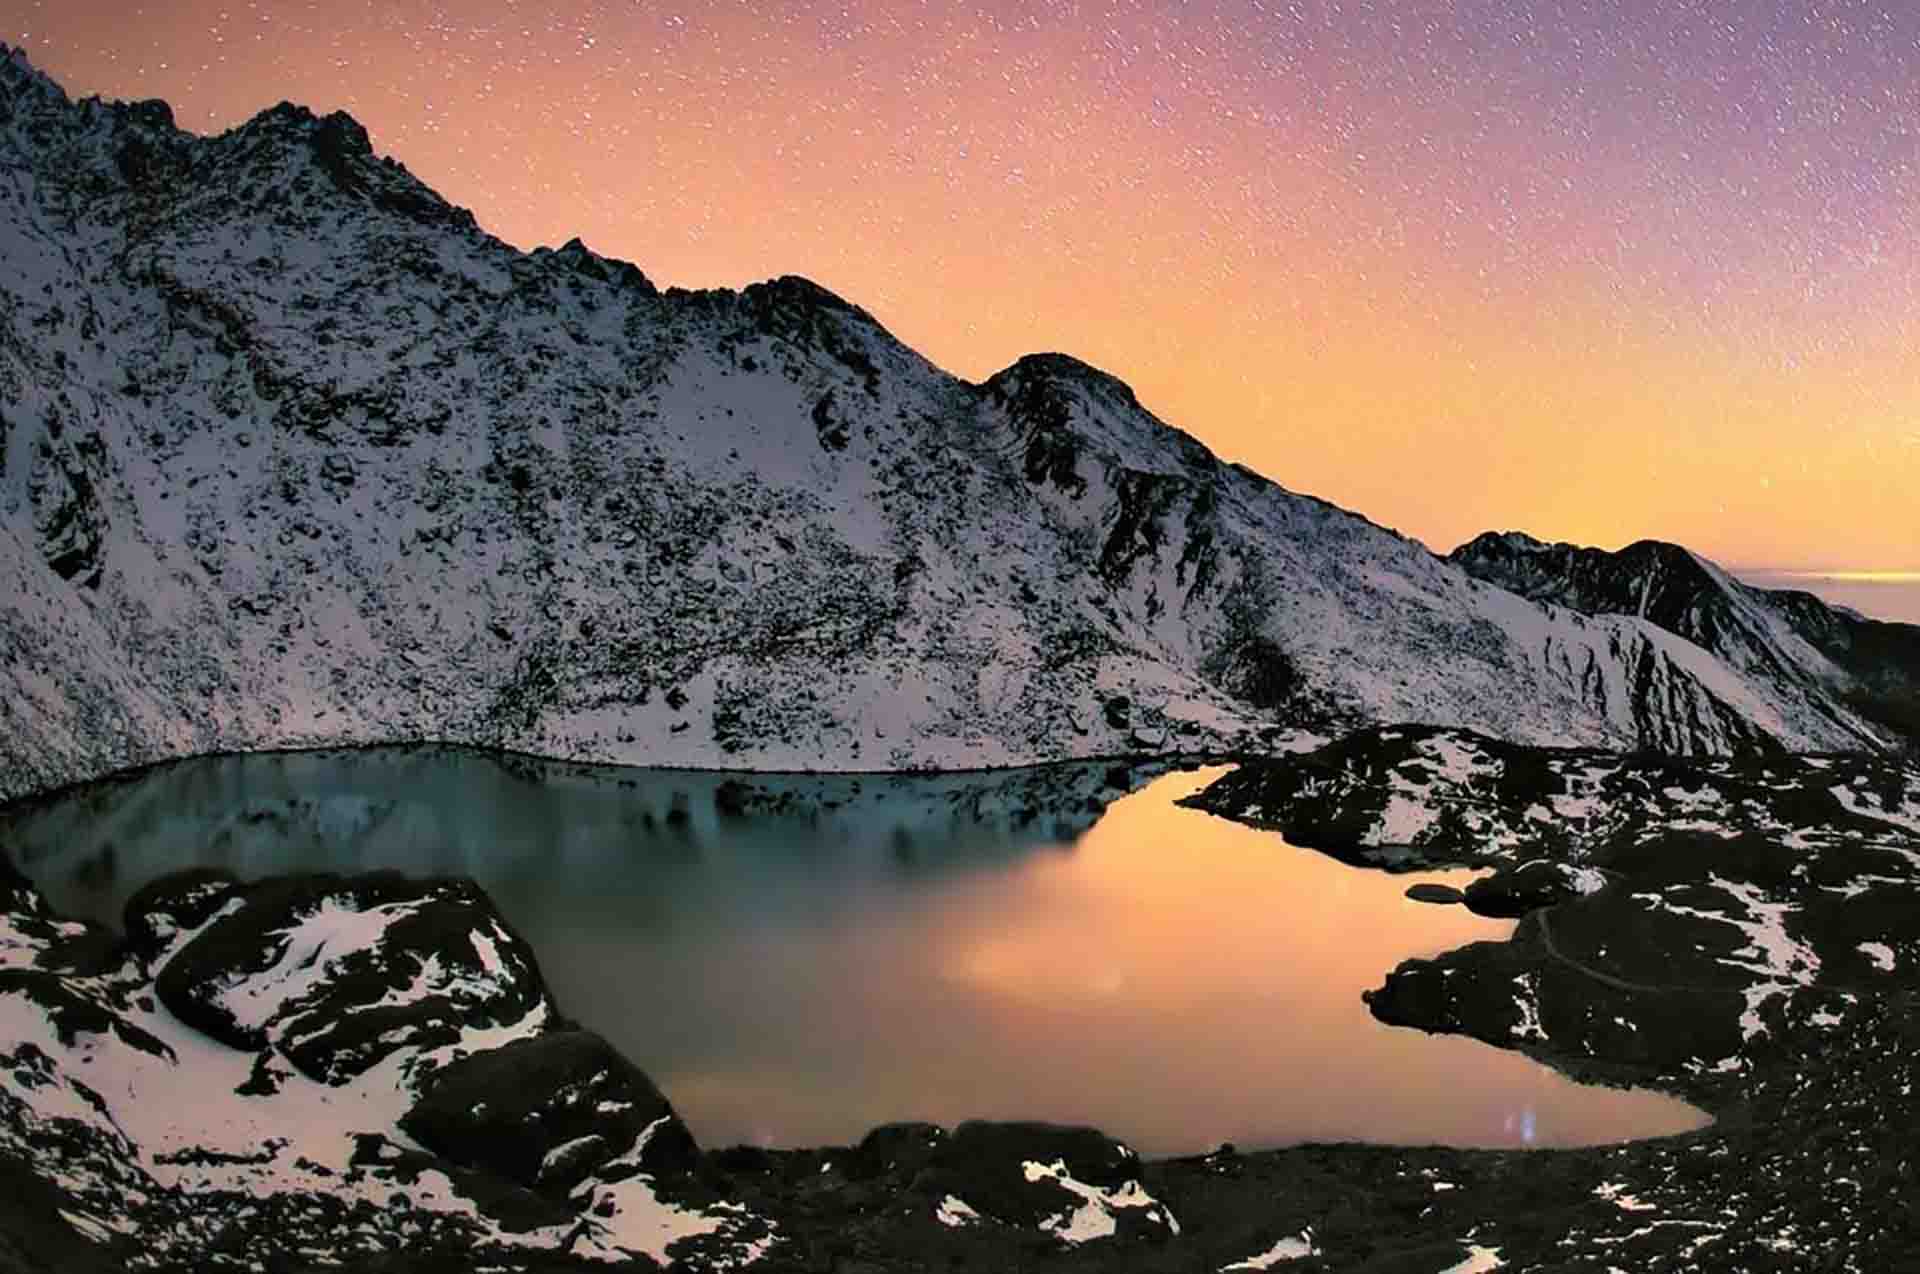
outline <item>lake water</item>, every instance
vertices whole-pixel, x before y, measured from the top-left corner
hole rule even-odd
[[[1160,774],[1077,765],[969,776],[780,778],[580,767],[434,747],[203,759],[175,764],[0,816],[0,837],[62,910],[112,920],[129,892],[157,874],[191,865],[224,865],[243,875],[384,867],[475,876],[534,947],[562,1009],[608,1037],[655,1078],[704,1144],[838,1145],[885,1121],[1032,1118],[1095,1124],[1152,1155],[1330,1139],[1491,1146],[1593,1144],[1685,1130],[1704,1122],[1696,1110],[1660,1095],[1579,1086],[1513,1052],[1376,1024],[1359,998],[1401,959],[1508,934],[1513,925],[1403,898],[1415,880],[1463,883],[1464,872],[1393,876],[1348,867],[1279,839],[1172,803],[1222,770]]]

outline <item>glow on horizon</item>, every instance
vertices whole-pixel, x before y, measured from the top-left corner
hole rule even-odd
[[[1892,584],[1920,584],[1920,571],[1852,570],[1810,570],[1758,569],[1756,573],[1786,579],[1821,580],[1839,583]]]
[[[1675,540],[1720,561],[1845,562],[1869,569],[1913,566],[1912,492],[1920,481],[1920,7],[1868,12],[1815,0],[1759,0],[1731,23],[1674,0],[1595,17],[1577,6],[1418,0],[1341,8],[1217,0],[1162,7],[1129,0],[992,0],[949,6],[806,0],[775,7],[693,0],[671,12],[594,0],[472,0],[455,10],[424,0],[326,10],[300,0],[156,0],[143,6],[38,0],[0,31],[76,94],[168,98],[185,127],[216,131],[284,98],[354,111],[383,149],[518,246],[580,238],[668,283],[703,287],[800,272],[857,302],[937,363],[977,380],[1035,349],[1069,351],[1126,379],[1149,407],[1226,457],[1446,549],[1489,528],[1612,548],[1646,536]]]

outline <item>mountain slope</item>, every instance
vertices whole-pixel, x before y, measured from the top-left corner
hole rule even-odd
[[[636,269],[578,245],[521,254],[373,151],[355,122],[283,105],[212,139],[176,130],[164,104],[75,102],[12,52],[0,57],[0,786],[0,798],[179,753],[431,738],[590,759],[768,768],[975,766],[1123,752],[1220,749],[1369,721],[1418,719],[1523,741],[1696,752],[1877,746],[1885,737],[1807,679],[1738,676],[1700,647],[1637,617],[1587,616],[1490,588],[1411,541],[1217,459],[1148,413],[1121,382],[1062,355],[1029,356],[978,386],[942,373],[845,300],[791,277],[735,291],[659,291]]]
[[[1561,543],[1547,544],[1520,533],[1488,532],[1455,550],[1448,558],[1478,578],[1538,601],[1565,606],[1589,615],[1632,614],[1693,642],[1744,676],[1801,686],[1810,701],[1836,703],[1920,744],[1920,626],[1868,619],[1799,590],[1769,590],[1748,585],[1677,545],[1647,539],[1613,552]]]

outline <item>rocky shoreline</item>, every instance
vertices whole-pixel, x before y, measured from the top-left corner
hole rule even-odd
[[[1802,757],[1691,764],[1504,746],[1453,731],[1367,731],[1309,754],[1249,762],[1192,803],[1370,866],[1462,860],[1501,868],[1466,892],[1466,906],[1523,917],[1513,938],[1401,964],[1367,999],[1380,1020],[1514,1047],[1588,1081],[1662,1087],[1714,1114],[1712,1126],[1680,1137],[1580,1150],[1481,1151],[1340,1144],[1144,1161],[1104,1132],[1026,1124],[890,1125],[848,1148],[700,1149],[646,1075],[552,1003],[533,953],[470,882],[313,876],[244,883],[207,871],[157,881],[129,902],[122,933],[57,917],[17,871],[0,871],[0,1131],[0,1270],[578,1270],[622,1263],[696,1270],[1136,1269],[1141,1270],[1907,1270],[1920,1269],[1920,1224],[1902,1203],[1920,1184],[1912,1140],[1920,951],[1920,774],[1895,762]]]

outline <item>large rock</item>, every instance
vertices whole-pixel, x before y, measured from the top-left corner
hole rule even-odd
[[[405,1130],[423,1145],[462,1165],[480,1169],[562,1199],[590,1175],[610,1182],[643,1171],[656,1176],[686,1172],[699,1154],[690,1134],[653,1082],[596,1033],[565,1029],[472,1055],[435,1073],[419,1101],[401,1121]]]
[[[1400,871],[1449,864],[1515,866],[1538,858],[1573,865],[1604,865],[1604,856],[1680,834],[1759,838],[1777,844],[1835,842],[1920,848],[1920,767],[1900,758],[1783,755],[1682,760],[1645,753],[1617,754],[1579,748],[1527,747],[1460,730],[1428,726],[1395,726],[1355,731],[1312,751],[1250,760],[1181,803],[1285,835],[1290,842],[1353,863]]]
[[[1026,1122],[974,1122],[964,1123],[936,1146],[919,1184],[940,1199],[940,1215],[949,1224],[976,1218],[1042,1231],[1072,1245],[1107,1238],[1164,1239],[1178,1233],[1178,1223],[1164,1206],[1147,1194],[1140,1180],[1141,1162],[1132,1150],[1095,1129]]]
[[[926,1122],[909,1121],[881,1125],[869,1131],[842,1164],[842,1170],[849,1179],[862,1180],[888,1175],[911,1179],[928,1166],[950,1135],[945,1128]]]
[[[17,916],[43,916],[47,910],[44,899],[32,882],[15,867],[9,855],[0,847],[0,913]]]
[[[1580,867],[1536,859],[1474,881],[1464,889],[1464,900],[1469,909],[1480,915],[1496,918],[1517,918],[1532,911],[1597,892],[1608,884],[1606,874],[1592,867]]]
[[[1427,959],[1406,960],[1365,997],[1375,1017],[1390,1024],[1471,1035],[1491,1043],[1545,1054],[1574,1067],[1620,1065],[1669,1079],[1741,1074],[1797,1029],[1847,1030],[1862,994],[1920,985],[1920,910],[1913,906],[1920,862],[1911,850],[1849,841],[1837,831],[1823,842],[1790,845],[1760,837],[1680,832],[1609,848],[1598,859],[1621,886],[1585,892],[1555,882],[1601,870],[1532,863],[1489,879],[1492,897],[1525,914],[1510,941],[1477,943]]]
[[[191,868],[157,878],[132,893],[123,909],[123,926],[128,941],[135,952],[149,957],[157,955],[178,937],[201,927],[231,900],[243,894],[244,888],[231,872],[214,868]]]
[[[244,905],[216,917],[166,961],[155,980],[160,998],[181,1020],[231,1047],[252,1050],[273,1046],[311,1079],[336,1084],[358,1075],[402,1048],[429,1049],[458,1043],[467,1028],[539,1025],[550,1008],[532,951],[504,922],[485,895],[469,881],[410,881],[392,873],[346,878],[325,875],[279,878],[250,886],[239,895]],[[206,896],[187,891],[188,905],[203,909],[217,897],[217,884],[206,881]],[[162,911],[149,909],[149,928]]]

